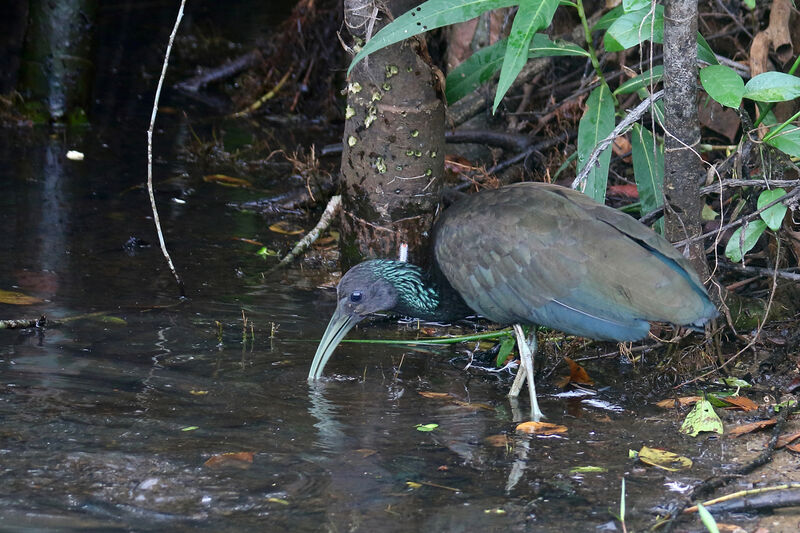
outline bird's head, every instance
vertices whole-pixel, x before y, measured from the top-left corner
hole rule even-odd
[[[389,262],[375,260],[360,263],[348,271],[342,278],[337,288],[337,307],[323,335],[312,362],[308,377],[309,381],[320,377],[327,362],[338,345],[350,329],[369,314],[395,308],[398,301],[397,289],[382,273],[382,266]]]

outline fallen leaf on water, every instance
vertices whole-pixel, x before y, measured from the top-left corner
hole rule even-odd
[[[418,394],[426,398],[437,399],[441,399],[450,398],[450,393],[439,392],[421,391]]]
[[[676,471],[691,468],[693,463],[689,458],[665,450],[643,446],[638,453],[638,457],[640,461],[646,464],[669,471]]]
[[[452,403],[458,406],[467,408],[468,409],[479,410],[477,409],[492,410],[494,409],[489,405],[476,402],[466,402],[461,400],[453,399]]]
[[[8,291],[0,289],[0,303],[12,305],[30,305],[39,303],[43,300],[29,296],[19,292],[12,291]]]
[[[260,242],[256,240],[242,237],[233,237],[232,239],[236,241],[238,241],[257,246],[263,246],[263,243]]]
[[[566,433],[569,429],[565,426],[544,422],[527,421],[529,422],[524,422],[516,426],[516,430],[531,434],[549,435]]]
[[[406,482],[406,483],[408,487],[412,489],[416,489],[422,487],[422,484],[420,483],[409,481]]]
[[[189,391],[191,393],[189,394],[200,396],[209,394],[209,391],[205,390],[197,390],[193,389]]]
[[[333,235],[328,235],[328,236],[317,239],[314,243],[315,248],[316,247],[320,247],[329,245],[334,243],[337,241],[337,237],[331,236]]]
[[[193,431],[199,429],[199,426],[187,426],[187,427],[180,428],[182,432],[186,432]]]
[[[665,399],[660,401],[656,403],[657,406],[663,408],[673,408],[677,406],[682,407],[694,404],[702,399],[700,396],[686,396],[688,397],[671,398]]]
[[[270,231],[281,234],[288,235],[296,235],[303,234],[304,230],[296,226],[291,225],[285,221],[281,221],[276,223],[269,226]]]
[[[438,429],[438,424],[434,423],[430,423],[428,424],[418,424],[414,427],[419,431],[424,432],[429,432],[434,431],[437,427]]]
[[[746,397],[740,396],[731,396],[722,398],[725,402],[731,405],[731,407],[727,407],[727,409],[736,409],[744,411],[752,411],[758,409],[758,404],[752,400]]]
[[[570,372],[569,376],[562,377],[558,382],[558,386],[563,387],[570,383],[575,383],[585,385],[593,385],[594,381],[589,376],[585,369],[580,365],[568,357],[563,357],[569,366]]]
[[[592,473],[603,473],[608,471],[608,469],[604,467],[594,466],[582,466],[580,467],[575,467],[570,469],[569,471],[571,474]]]
[[[781,435],[778,439],[776,444],[776,448],[782,448],[788,445],[800,437],[800,431],[794,433]]]
[[[252,187],[252,183],[245,179],[233,177],[222,174],[205,175],[202,179],[206,182],[213,183],[229,187],[241,187],[248,188]]]
[[[510,444],[511,440],[506,434],[499,434],[495,435],[491,435],[484,438],[484,442],[491,446],[496,447],[505,447]]]
[[[771,419],[759,421],[751,423],[740,425],[735,427],[728,432],[731,437],[737,437],[744,434],[747,434],[760,429],[771,426],[777,423],[777,420],[775,418],[771,418]]]
[[[719,434],[723,434],[723,426],[721,420],[714,410],[709,400],[701,399],[687,415],[680,429],[682,433],[695,437],[702,432],[715,432]]]
[[[377,451],[373,449],[367,449],[361,448],[363,449],[356,449],[355,452],[360,454],[362,458],[364,458],[368,457],[377,453]]]
[[[274,497],[271,497],[267,498],[267,501],[273,503],[278,503],[284,505],[289,505],[289,501],[281,498]]]
[[[436,469],[439,471],[448,471],[449,469],[450,468],[446,465],[441,465]]]
[[[244,469],[249,468],[253,462],[254,456],[254,452],[231,452],[212,456],[204,464],[205,467],[214,468],[228,466]]]

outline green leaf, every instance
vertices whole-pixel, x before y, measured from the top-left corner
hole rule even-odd
[[[453,0],[429,0],[419,6],[410,10],[397,18],[382,29],[369,40],[353,59],[348,69],[348,76],[354,66],[368,55],[387,46],[433,29],[473,19],[490,10],[518,5],[521,0],[469,0],[462,2],[453,2]]]
[[[759,213],[761,218],[771,230],[776,231],[780,228],[785,215],[787,211],[787,206],[779,203]],[[786,191],[780,188],[769,190],[765,190],[760,193],[757,202],[757,208],[760,209],[764,206],[786,195]]]
[[[538,33],[534,35],[529,48],[529,58],[547,57],[556,56],[579,56],[590,57],[589,52],[577,45],[570,42],[561,40],[553,41],[545,34]]]
[[[430,432],[435,430],[439,425],[435,423],[429,423],[427,424],[418,424],[414,427],[419,431],[424,432]]]
[[[736,109],[740,107],[741,101],[744,94],[745,88],[744,82],[739,74],[729,67],[722,65],[711,65],[700,70],[700,79],[705,90],[711,97],[722,105]]]
[[[697,50],[698,59],[710,65],[718,65],[719,62],[710,46],[703,36],[698,32],[696,39],[697,39],[697,43],[698,51]]]
[[[715,432],[719,434],[723,434],[723,427],[722,422],[707,399],[702,399],[696,403],[694,408],[687,415],[681,427],[680,431],[693,437],[697,436],[701,432]]]
[[[792,128],[790,129],[785,129],[776,135],[765,140],[765,143],[770,145],[793,157],[800,157],[800,128]]]
[[[660,81],[663,77],[663,65],[658,65],[651,69],[623,83],[614,91],[614,95],[629,94],[635,92],[640,89],[647,87]]]
[[[704,526],[705,526],[709,533],[721,533],[715,520],[711,514],[702,504],[698,502],[697,505],[698,514]]]
[[[479,87],[491,78],[501,67],[506,48],[506,38],[491,45],[478,50],[451,72],[446,79],[446,97],[449,105],[456,102]]]
[[[608,472],[608,468],[604,467],[596,466],[581,466],[577,467],[574,467],[569,470],[570,474],[595,473],[603,473]]]
[[[663,202],[664,158],[663,147],[661,143],[657,143],[653,134],[647,129],[638,124],[634,124],[631,135],[634,175],[642,208],[642,214],[645,215],[661,207]],[[659,219],[657,226],[658,231],[663,234],[663,219]]]
[[[731,377],[722,377],[718,381],[729,387],[744,388],[751,388],[753,385],[746,381],[739,378]]]
[[[577,147],[579,172],[584,168],[590,155],[599,142],[609,135],[615,126],[614,113],[614,101],[607,86],[603,84],[594,89],[587,100],[585,112],[579,124]],[[599,203],[604,203],[611,152],[610,145],[600,156],[597,164],[589,173],[583,187],[583,192]]]
[[[493,111],[496,111],[502,99],[528,60],[528,49],[535,33],[549,25],[558,6],[558,0],[528,0],[520,3],[507,40],[506,50],[495,96],[493,107]]]
[[[614,21],[608,29],[604,39],[605,49],[610,52],[621,51],[640,44],[644,41],[649,40],[659,43],[663,41],[663,6],[657,5],[653,13],[649,6],[634,12],[624,14]]]
[[[498,368],[502,367],[505,363],[509,355],[514,347],[516,342],[514,336],[509,335],[502,338],[496,359],[496,365]]]
[[[741,235],[743,228],[739,228],[733,233],[726,246],[725,254],[732,262],[740,262],[745,254],[754,247],[756,243],[767,227],[765,221],[758,219],[744,225],[744,238],[742,243]]]
[[[745,86],[745,90],[744,97],[753,100],[761,102],[778,102],[791,100],[800,96],[800,78],[789,74],[771,71],[760,74],[750,79]]]
[[[623,0],[622,4],[624,13],[628,13],[639,10],[645,8],[649,8],[650,4],[650,0]]]

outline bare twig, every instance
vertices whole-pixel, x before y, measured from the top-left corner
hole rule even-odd
[[[674,243],[675,247],[681,247],[693,242],[702,240],[709,236],[716,234],[720,234],[728,229],[735,228],[751,221],[759,217],[762,212],[777,204],[782,203],[789,205],[789,201],[795,201],[800,195],[800,188],[797,188],[785,195],[763,206],[752,213],[712,231],[704,233],[700,235]]]
[[[302,239],[297,243],[294,247],[272,270],[284,267],[290,263],[313,243],[318,239],[320,235],[330,224],[333,217],[341,205],[341,195],[336,195],[331,198],[324,212],[316,226]]]
[[[585,166],[578,174],[572,183],[571,187],[578,190],[583,186],[588,175],[597,163],[599,158],[603,151],[609,147],[611,143],[644,115],[648,108],[663,96],[663,89],[648,97],[627,114],[627,115],[614,129],[606,138],[599,142],[590,155]]]
[[[169,58],[173,44],[183,13],[186,0],[181,0],[181,2],[173,29],[170,35],[154,99],[150,122],[147,132],[147,187],[153,214],[153,218],[162,252],[175,278],[178,285],[180,296],[185,298],[185,288],[182,280],[175,267],[167,250],[161,226],[153,190],[153,157],[152,142],[154,127],[161,91],[166,74]]]

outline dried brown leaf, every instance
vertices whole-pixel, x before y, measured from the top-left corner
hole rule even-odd
[[[702,399],[700,396],[688,396],[686,397],[670,398],[662,400],[656,403],[657,406],[663,408],[667,408],[684,407],[695,404]]]
[[[741,435],[750,433],[754,431],[768,427],[773,425],[777,422],[775,418],[771,418],[771,419],[759,421],[738,426],[735,427],[728,432],[731,437],[737,437]]]
[[[744,411],[752,411],[758,409],[758,404],[746,397],[740,396],[729,396],[729,397],[720,398],[733,407],[728,409],[738,409]]]
[[[569,429],[565,426],[544,422],[527,421],[529,422],[524,422],[516,426],[516,430],[527,433],[532,434],[549,435],[566,433]]]
[[[216,468],[228,466],[243,469],[249,468],[253,462],[254,456],[254,452],[232,452],[215,455],[208,459],[203,465],[210,468]]]

